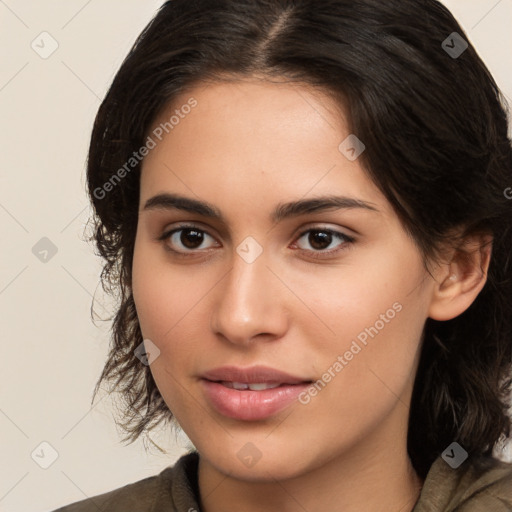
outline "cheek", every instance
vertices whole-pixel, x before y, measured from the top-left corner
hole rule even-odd
[[[178,382],[183,380],[182,372],[186,370],[197,355],[197,346],[187,341],[201,339],[193,326],[198,326],[201,314],[200,299],[204,292],[201,287],[192,285],[192,283],[201,283],[201,279],[194,279],[181,269],[173,272],[171,266],[162,261],[161,257],[142,245],[135,247],[132,277],[133,296],[142,333],[144,339],[149,339],[158,347],[160,354],[151,364],[150,369],[156,384],[173,415],[181,422],[184,404],[190,403],[190,398]]]
[[[311,323],[316,322],[325,337],[341,341],[353,338],[376,324],[379,332],[385,332],[392,325],[397,326],[404,323],[404,317],[408,317],[414,309],[414,316],[421,315],[425,305],[418,285],[423,277],[421,261],[415,252],[405,246],[403,251],[390,247],[376,254],[374,250],[361,251],[347,259],[347,263],[334,268],[330,267],[320,268],[313,272],[298,274],[291,272],[284,273],[283,281],[292,283],[295,289],[304,291],[301,296],[314,314],[306,315]],[[297,316],[297,322],[304,321]]]
[[[175,333],[181,319],[189,317],[195,304],[200,300],[202,289],[195,288],[183,277],[170,272],[160,274],[154,270],[146,270],[134,275],[133,289],[134,299],[141,328],[144,337],[154,340],[157,344],[163,342]]]
[[[420,284],[424,274],[422,263],[416,252],[404,249],[401,253],[396,251],[380,254],[380,258],[360,259],[357,265],[340,269],[340,278],[335,281],[322,281],[323,286],[316,289],[309,286],[311,303],[314,310],[329,328],[323,328],[325,345],[320,347],[311,332],[309,337],[312,341],[312,349],[317,351],[321,348],[322,357],[312,364],[316,372],[324,373],[330,369],[338,376],[336,380],[341,388],[364,394],[368,399],[375,395],[376,387],[387,386],[399,396],[415,367],[415,361],[427,312],[427,294]],[[344,360],[334,368],[339,355]]]
[[[178,275],[173,275],[162,264],[162,257],[144,240],[138,236],[135,243],[132,274],[132,289],[138,318],[144,338],[149,338],[158,345],[167,331],[172,328],[179,318],[181,310],[185,302],[188,288],[183,286]]]
[[[173,365],[183,357],[188,356],[205,335],[204,327],[207,316],[205,296],[219,278],[195,265],[172,265],[163,250],[156,250],[146,244],[136,242],[133,261],[132,284],[134,300],[143,337],[152,340]]]

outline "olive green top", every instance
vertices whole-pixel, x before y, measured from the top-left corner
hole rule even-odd
[[[412,512],[512,512],[512,463],[506,463],[490,457],[468,458],[454,470],[439,456],[433,463],[426,477],[419,497]],[[53,512],[134,512],[200,512],[197,473],[199,456],[196,450],[182,456],[174,465],[163,470],[160,474],[146,478],[100,495],[80,501],[58,509]]]

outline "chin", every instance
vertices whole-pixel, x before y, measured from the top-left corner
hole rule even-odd
[[[197,447],[201,457],[206,460],[220,472],[233,478],[253,482],[275,482],[275,480],[284,480],[297,477],[311,470],[316,465],[306,455],[303,450],[293,446],[286,447],[282,442],[279,449],[267,446],[260,450],[256,447],[256,443],[235,441],[230,447],[219,447],[220,449],[212,451],[211,449],[202,450]],[[265,443],[261,442],[260,446]]]

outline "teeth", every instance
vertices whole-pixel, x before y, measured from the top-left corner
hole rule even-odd
[[[231,382],[233,383],[229,383],[233,386],[231,387],[238,390],[244,390],[248,389],[248,385],[243,383]]]
[[[229,388],[232,388],[238,390],[247,390],[247,389],[255,391],[259,391],[268,389],[272,389],[280,386],[280,383],[241,383],[235,382],[223,381],[221,384]]]
[[[277,387],[280,386],[280,383],[252,383],[248,385],[250,390],[257,391],[268,389],[272,389]]]

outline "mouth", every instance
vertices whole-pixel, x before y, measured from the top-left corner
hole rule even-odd
[[[268,389],[272,389],[283,386],[291,385],[295,385],[297,384],[273,383],[245,383],[241,382],[221,381],[211,381],[213,382],[217,382],[226,387],[231,389],[235,389],[241,391],[245,390],[258,391],[262,391]]]
[[[274,415],[286,408],[297,400],[298,396],[310,386],[313,381],[288,374],[275,369],[261,366],[248,368],[224,367],[209,371],[202,375],[201,382],[207,402],[220,414],[227,417],[247,421],[262,420]]]
[[[248,389],[259,390],[273,388],[284,385],[290,385],[301,384],[312,381],[311,379],[303,378],[269,367],[259,365],[247,368],[241,368],[233,366],[225,366],[208,371],[203,374],[201,378],[214,382],[218,382],[229,387],[240,390]]]

